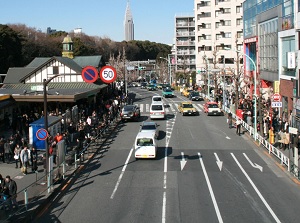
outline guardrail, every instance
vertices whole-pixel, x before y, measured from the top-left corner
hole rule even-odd
[[[255,140],[254,138],[254,140],[259,142],[259,144],[263,146],[263,148],[267,149],[269,154],[274,156],[279,160],[280,164],[286,166],[287,170],[294,176],[298,179],[300,180],[300,176],[299,172],[300,172],[299,166],[295,165],[290,159],[289,157],[285,155],[282,151],[275,147],[271,144],[262,136],[258,133],[257,132]],[[244,129],[248,131],[248,132],[252,137],[254,134],[254,128],[242,120],[241,121],[242,125]],[[224,106],[223,105],[223,109],[228,115],[229,111],[232,115],[232,119],[237,119],[237,115],[231,111],[230,110],[230,109]],[[208,100],[214,100],[211,98],[204,94],[202,94],[203,98],[207,99]]]
[[[78,164],[82,163],[89,159],[91,153],[93,153],[103,146],[109,134],[110,134],[109,129],[119,121],[119,117],[117,115],[111,124],[101,130],[92,141],[87,144],[82,150],[77,153],[76,152],[70,156],[65,157],[65,159],[62,164],[56,167],[51,171],[50,170],[50,175],[54,176],[49,187],[45,182],[47,178],[46,174],[38,177],[37,172],[35,182],[18,192],[16,196],[18,201],[18,208],[11,210],[6,210],[6,207],[10,207],[12,199],[6,196],[0,196],[0,207],[2,207],[0,218],[0,222],[18,222],[23,219],[34,210],[49,196],[49,191],[52,192],[57,188],[74,176],[78,168]],[[74,165],[68,165],[67,159],[71,158]],[[74,156],[74,159],[71,157]]]

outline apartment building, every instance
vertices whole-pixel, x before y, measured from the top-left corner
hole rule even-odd
[[[237,66],[233,63],[236,56],[236,50],[243,52],[243,17],[242,19],[243,9],[242,4],[243,0],[217,0],[213,1],[207,0],[194,0],[195,34],[196,65],[197,74],[196,79],[198,84],[202,78],[201,71],[204,71],[209,63],[209,71],[213,68],[223,68],[225,62],[225,68]],[[216,58],[214,58],[214,54],[216,54]],[[230,51],[226,48],[232,49]]]
[[[191,15],[175,15],[175,35],[176,39],[175,44],[175,53],[176,69],[177,71],[188,72],[196,71],[196,67],[195,44],[195,18],[193,14],[189,14]]]

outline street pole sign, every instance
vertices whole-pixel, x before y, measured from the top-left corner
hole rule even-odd
[[[81,73],[83,80],[87,83],[94,83],[98,78],[98,72],[96,68],[92,66],[86,66],[84,69],[83,67],[82,74]]]
[[[281,95],[279,93],[275,93],[274,95],[273,93],[273,101],[275,102],[279,102],[281,99]]]
[[[282,102],[272,102],[271,106],[272,108],[277,107],[282,107]]]
[[[115,81],[117,77],[117,73],[115,68],[111,66],[104,66],[100,71],[100,76],[101,80],[105,83],[111,83]]]

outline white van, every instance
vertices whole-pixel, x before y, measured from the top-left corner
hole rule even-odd
[[[156,158],[157,148],[157,144],[154,132],[139,132],[136,138],[134,145],[135,157],[136,159],[143,158]]]
[[[163,97],[162,96],[154,95],[156,96],[152,96],[152,103],[163,103]]]
[[[153,103],[155,102],[153,102],[150,107],[150,119],[165,119],[166,114],[165,111],[164,104],[160,102],[161,103],[157,102]]]

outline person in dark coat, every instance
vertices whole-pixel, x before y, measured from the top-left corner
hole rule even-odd
[[[7,195],[8,195],[10,208],[17,208],[18,206],[18,204],[16,200],[17,196],[17,185],[15,181],[11,179],[9,175],[7,175],[5,179],[4,194]]]
[[[32,147],[31,154],[31,161],[32,167],[31,165],[32,172],[37,172],[38,166],[37,167],[38,154],[36,149],[34,148],[36,147]]]

